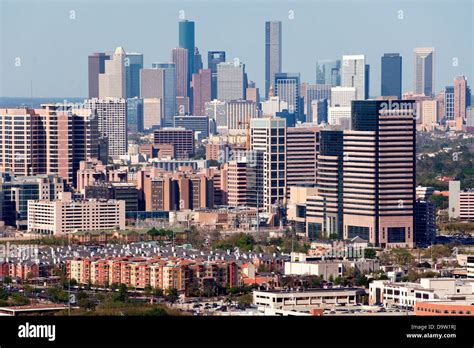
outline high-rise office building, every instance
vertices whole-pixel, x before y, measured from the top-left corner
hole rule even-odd
[[[282,68],[282,21],[267,21],[265,24],[265,98],[267,99],[271,84],[273,84],[275,80],[275,74],[281,72]]]
[[[99,74],[99,98],[126,98],[126,68],[125,64],[126,54],[122,47],[117,47],[111,59],[105,61],[105,69],[104,73]]]
[[[317,159],[316,175],[318,194],[307,198],[307,206],[306,210],[307,224],[306,229],[309,240],[314,240],[324,238],[334,238],[343,239],[343,177],[343,144],[344,134],[342,130],[335,130],[327,128],[320,131],[319,136],[319,151]]]
[[[318,159],[317,179],[318,195],[308,198],[307,213],[307,235],[311,239],[334,236],[338,238],[349,239],[357,236],[368,241],[374,245],[384,247],[407,246],[412,247],[414,242],[415,165],[416,161],[414,102],[406,100],[352,101],[352,129],[343,131],[326,129],[321,131]]]
[[[208,67],[211,71],[211,96],[212,100],[217,99],[217,65],[226,61],[226,55],[225,51],[208,51]]]
[[[187,130],[193,130],[194,134],[196,140],[201,141],[209,137],[213,133],[215,128],[214,125],[214,120],[210,119],[206,116],[174,116],[174,127],[179,128],[183,128]]]
[[[2,173],[0,180],[0,190],[2,197],[0,208],[0,222],[4,222],[7,225],[14,226],[18,229],[26,229],[28,221],[28,201],[42,199],[54,199],[58,198],[60,193],[64,192],[67,185],[66,181],[56,174],[39,174],[31,176],[11,176],[10,173]]]
[[[455,97],[454,86],[447,86],[445,87],[444,96],[444,116],[445,120],[454,120],[454,99]]]
[[[176,71],[176,97],[188,97],[188,89],[187,85],[188,81],[188,73],[189,69],[188,64],[188,53],[187,49],[183,48],[172,48],[172,61],[175,65]]]
[[[274,81],[274,95],[279,97],[283,101],[288,103],[288,112],[295,115],[296,120],[301,120],[302,113],[300,99],[300,73],[276,73]]]
[[[164,110],[163,112],[163,100],[160,98],[143,98],[143,126],[145,130],[157,128],[162,126]]]
[[[162,99],[163,109],[163,118],[162,126],[168,127],[169,126],[173,126],[173,118],[176,114],[176,69],[174,63],[152,63],[152,69],[157,69],[163,71],[163,85],[162,94],[157,97]]]
[[[95,98],[86,100],[85,107],[92,110],[97,114],[99,133],[102,136],[107,138],[108,154],[111,157],[115,159],[127,153],[128,142],[127,135],[127,104],[126,99],[120,98],[108,98],[102,99]]]
[[[330,85],[333,87],[340,86],[341,82],[341,60],[318,60],[316,63],[316,85]]]
[[[254,165],[257,167],[257,177],[261,177],[262,184],[255,188],[259,193],[260,206],[267,212],[274,212],[277,208],[282,206],[286,198],[286,120],[281,118],[255,118],[250,120],[250,133],[251,149],[262,156],[256,156],[255,159],[261,159],[255,161]]]
[[[455,122],[456,128],[458,130],[462,130],[463,126],[466,122],[466,111],[468,106],[468,102],[470,98],[470,89],[467,84],[467,80],[466,80],[465,76],[457,76],[454,80],[454,105],[453,114]]]
[[[415,242],[417,246],[426,247],[431,246],[435,241],[437,228],[436,225],[436,207],[435,203],[427,201],[417,200],[414,207],[414,220],[415,238]]]
[[[367,85],[366,74],[367,70],[365,62],[365,55],[344,55],[342,58],[342,64],[341,87],[356,87],[356,100],[365,100],[367,91],[366,86]]]
[[[41,109],[0,109],[0,171],[8,171],[15,175],[25,176],[43,174],[56,174],[64,179],[71,185],[75,185],[75,172],[79,167],[79,161],[92,157],[97,157],[98,143],[98,127],[96,114],[90,110],[82,108],[75,108],[71,106],[63,106],[59,107],[53,104],[43,104]]]
[[[181,128],[164,128],[154,131],[154,144],[159,145],[163,144],[168,145],[170,144],[174,146],[175,151],[175,155],[177,159],[186,159],[194,154],[194,131],[180,127]]]
[[[224,102],[216,99],[209,102],[205,103],[205,115],[214,120],[217,128],[217,130],[223,129],[227,129],[227,115],[226,106],[227,102]]]
[[[286,149],[286,186],[298,186],[305,185],[314,186],[316,183],[317,155],[319,148],[319,128],[313,127],[297,127],[287,128]],[[289,195],[289,188],[287,192]]]
[[[143,104],[143,99],[135,97],[133,98],[127,98],[127,131],[134,133],[139,132],[143,132],[144,128],[143,121],[144,123]]]
[[[126,98],[134,98],[140,96],[140,71],[143,67],[143,53],[126,53],[125,63],[126,77]]]
[[[426,96],[430,96],[434,95],[435,91],[435,52],[434,48],[414,48],[414,90],[415,94],[423,94]]]
[[[194,55],[193,60],[194,58],[194,63],[193,67],[194,69],[193,74],[196,73],[197,73],[203,68],[202,57],[197,46],[194,49]]]
[[[356,100],[356,95],[357,91],[355,87],[333,87],[331,90],[331,98],[330,105],[328,109],[328,123],[332,125],[337,125],[342,126],[343,129],[351,129],[351,104],[353,100]]]
[[[205,114],[205,103],[211,101],[211,69],[202,69],[197,73],[193,74],[191,85],[192,97],[192,109],[191,111],[193,115],[197,115],[201,116]]]
[[[195,25],[194,21],[184,20],[179,21],[179,47],[187,49],[188,72],[186,85],[187,91],[186,97],[190,95],[190,83],[192,79],[192,75],[195,71],[194,64],[195,40]]]
[[[344,132],[343,207],[344,207],[343,226],[344,238],[362,237],[375,245],[384,247],[400,245],[413,246],[414,236],[414,213],[416,166],[416,151],[414,105],[413,101],[399,100],[380,100],[378,101],[353,101],[352,106],[352,130]]]
[[[314,118],[313,117],[312,110],[311,106],[313,101],[331,100],[331,90],[332,84],[302,84],[301,89],[301,94],[304,101],[304,108],[303,112],[306,116],[306,122],[313,122]]]
[[[245,65],[240,62],[226,62],[222,63],[219,63],[217,67],[217,76],[218,80],[217,87],[217,99],[224,101],[237,100],[241,99],[245,99],[245,91],[246,87],[245,78]]]
[[[394,96],[401,100],[402,94],[402,58],[399,53],[385,53],[381,59],[381,96]]]
[[[276,114],[285,110],[288,110],[288,103],[284,101],[280,100],[281,99],[277,96],[270,96],[266,101],[262,102],[262,115],[265,116],[276,116]]]
[[[246,100],[234,100],[226,102],[226,112],[227,120],[226,125],[228,130],[242,129],[246,129],[251,119],[257,117],[256,105],[254,102]]]
[[[105,61],[110,59],[110,56],[105,53],[94,53],[88,57],[88,90],[89,90],[88,94],[89,98],[95,98],[99,97],[99,74],[105,73]]]

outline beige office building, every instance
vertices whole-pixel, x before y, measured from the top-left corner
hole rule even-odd
[[[83,200],[77,201],[71,200],[71,193],[62,193],[61,199],[53,200],[33,200],[28,202],[28,232],[33,233],[49,235],[61,235],[77,231],[83,231],[121,229],[125,229],[125,201],[107,200]]]
[[[126,53],[122,47],[117,47],[111,59],[105,61],[105,71],[103,74],[99,74],[99,98],[126,98]]]

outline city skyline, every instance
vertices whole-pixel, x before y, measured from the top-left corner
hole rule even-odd
[[[341,59],[342,55],[364,54],[370,67],[370,96],[380,95],[380,59],[386,52],[397,52],[404,58],[402,91],[413,91],[413,50],[417,47],[434,47],[436,52],[435,94],[451,84],[454,76],[465,75],[469,82],[473,75],[473,66],[468,61],[472,48],[469,21],[472,4],[468,1],[461,1],[454,6],[444,1],[430,3],[431,7],[422,6],[421,2],[413,4],[388,2],[382,5],[372,1],[334,4],[325,1],[308,3],[300,1],[290,4],[276,2],[270,7],[265,0],[252,5],[257,10],[249,22],[244,16],[246,1],[233,4],[216,1],[195,4],[185,1],[175,4],[164,2],[153,3],[144,1],[147,6],[129,8],[131,3],[125,2],[108,9],[107,16],[101,16],[101,25],[92,25],[95,16],[105,13],[106,2],[99,2],[92,14],[85,0],[66,5],[60,4],[36,6],[29,1],[18,3],[5,0],[2,4],[2,34],[1,74],[4,78],[0,90],[1,97],[87,97],[87,57],[94,52],[108,52],[119,46],[123,46],[126,52],[141,52],[144,57],[144,68],[149,68],[152,62],[170,62],[170,50],[179,46],[178,24],[182,17],[195,22],[195,43],[204,57],[208,51],[218,50],[226,51],[227,62],[237,58],[245,65],[249,80],[255,81],[261,95],[265,95],[265,21],[278,20],[282,22],[283,73],[300,73],[302,82],[315,83],[316,61],[328,59]],[[145,24],[151,11],[160,22],[160,28],[166,27],[171,30],[155,32],[156,44],[150,44],[150,30],[130,19],[125,32],[121,28],[103,29],[111,20],[126,18],[131,10],[136,11]],[[38,17],[45,18],[54,17],[63,30],[59,31],[43,26],[33,33],[12,25],[9,14],[13,14],[19,11],[34,24]],[[350,14],[354,6],[375,16],[367,16],[371,22],[362,28]],[[314,9],[323,9],[329,14],[316,23],[309,20]],[[59,42],[65,49],[55,51],[57,60],[45,59],[47,50],[57,46]],[[421,26],[431,29],[421,41],[414,31]],[[446,13],[452,14],[449,18],[455,18],[457,26],[444,25]],[[205,18],[209,11],[218,14],[212,24],[207,24]],[[390,31],[380,27],[384,22],[399,25]],[[340,19],[336,25],[326,22],[335,16]],[[82,16],[86,16],[88,28],[81,26]],[[51,83],[53,76],[61,76],[59,83]],[[309,23],[314,26],[314,36],[308,28]],[[459,40],[449,40],[455,34]],[[94,31],[101,30],[99,35],[93,35]],[[241,25],[245,19],[245,28]]]

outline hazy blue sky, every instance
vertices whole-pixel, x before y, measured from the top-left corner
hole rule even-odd
[[[403,91],[413,90],[413,47],[433,46],[436,50],[436,91],[441,90],[446,85],[451,85],[454,75],[465,74],[471,85],[474,74],[474,0],[365,0],[285,1],[253,0],[131,1],[94,0],[69,1],[0,0],[0,96],[29,97],[32,89],[34,97],[87,96],[87,57],[91,52],[112,50],[117,46],[123,46],[127,52],[143,52],[146,68],[153,62],[170,61],[170,49],[178,46],[178,31],[179,11],[184,10],[187,19],[196,21],[196,42],[207,68],[207,50],[225,50],[229,61],[236,56],[245,63],[249,79],[254,80],[263,95],[264,77],[264,21],[269,20],[283,20],[283,72],[301,72],[302,81],[315,83],[315,63],[317,59],[338,58],[343,54],[364,54],[371,67],[371,96],[380,94],[380,57],[386,52],[400,52],[403,57]],[[70,10],[75,11],[75,19],[70,19]],[[294,19],[289,19],[289,11],[294,11]],[[21,65],[16,67],[17,58],[21,59]],[[456,57],[459,66],[452,66]]]

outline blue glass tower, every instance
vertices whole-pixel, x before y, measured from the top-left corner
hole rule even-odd
[[[143,54],[139,53],[127,53],[125,62],[126,68],[126,97],[129,98],[139,97],[140,93],[140,70],[143,69]]]
[[[399,99],[401,99],[402,93],[402,57],[397,53],[385,53],[381,59],[381,96],[395,96]]]
[[[190,82],[192,79],[192,75],[194,71],[194,63],[195,41],[195,25],[194,21],[184,20],[179,21],[179,47],[188,49],[188,79],[187,83],[188,95],[190,95]]]

